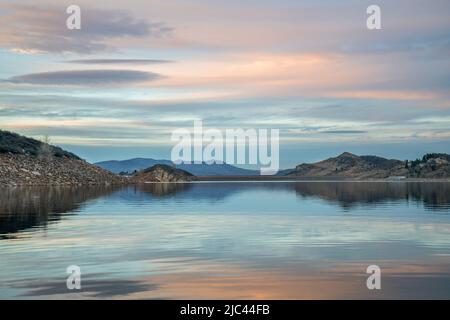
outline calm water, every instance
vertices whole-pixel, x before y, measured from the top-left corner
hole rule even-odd
[[[271,183],[257,182],[231,183],[151,184],[122,188],[28,188],[0,189],[0,298],[45,299],[116,298],[151,299],[156,298],[233,299],[374,298],[450,298],[450,183],[425,183],[275,182]],[[82,273],[82,291],[69,291],[66,286],[66,267],[78,264]],[[382,271],[381,290],[368,290],[366,286],[366,267],[373,264],[380,266]]]

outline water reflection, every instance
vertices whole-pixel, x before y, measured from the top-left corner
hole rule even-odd
[[[225,183],[200,183],[178,184],[145,184],[136,186],[134,190],[156,196],[163,197],[177,194],[177,198],[192,199],[204,199],[219,201],[241,192],[262,190],[269,191],[294,191],[301,198],[319,198],[340,205],[348,210],[357,205],[369,205],[392,201],[406,202],[411,201],[421,202],[427,209],[442,210],[448,210],[450,206],[450,183],[442,182],[338,182],[277,182],[273,183],[263,182],[247,183],[233,182]]]
[[[117,193],[121,195],[121,199],[132,203],[136,202],[138,197],[142,201],[146,201],[145,194],[151,200],[176,198],[177,202],[186,202],[195,203],[202,200],[211,203],[223,202],[227,198],[240,193],[261,191],[270,192],[294,192],[301,199],[317,198],[338,205],[347,210],[351,210],[358,206],[368,206],[390,202],[408,202],[413,201],[421,204],[429,210],[448,212],[450,207],[450,183],[430,182],[431,183],[413,182],[406,183],[388,182],[369,183],[357,182],[280,182],[274,183],[260,182],[250,183],[229,182],[225,183],[171,183],[143,184],[121,188],[117,186],[59,187],[21,187],[0,189],[0,239],[10,238],[11,234],[35,227],[45,227],[48,223],[60,220],[63,214],[76,212],[85,202]]]
[[[4,189],[0,191],[0,253],[0,298],[22,297],[27,298],[137,298],[263,299],[338,298],[450,298],[450,195],[448,183],[354,183],[332,182],[228,183],[149,184],[115,188],[26,188]],[[383,274],[383,289],[379,292],[368,291],[365,285],[366,267],[371,264],[381,265]],[[73,264],[81,266],[83,276],[83,290],[78,293],[66,289],[66,267]]]
[[[295,190],[298,196],[303,197],[319,197],[323,199],[334,203],[338,203],[345,208],[350,209],[354,206],[363,204],[368,205],[392,201],[406,202],[411,201],[422,202],[426,208],[438,210],[448,210],[450,203],[450,183],[438,182],[410,182],[406,183],[384,182],[371,183],[357,182],[330,182],[326,183],[320,182],[315,183],[295,183]]]
[[[60,220],[63,214],[75,211],[86,202],[99,197],[108,195],[117,190],[118,186],[88,186],[84,187],[26,187],[0,188],[0,239],[10,238],[10,234],[36,227],[45,227],[48,223]]]
[[[189,183],[150,183],[148,184],[142,184],[136,185],[133,189],[137,192],[146,193],[151,195],[155,197],[169,197],[186,191],[192,188],[193,184]]]

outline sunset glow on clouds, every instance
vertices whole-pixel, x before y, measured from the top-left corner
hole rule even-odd
[[[36,137],[50,135],[53,142],[73,149],[89,160],[123,158],[122,147],[128,147],[126,156],[169,157],[171,131],[179,127],[192,127],[194,120],[202,119],[205,126],[221,128],[280,128],[282,144],[281,163],[286,166],[332,155],[339,150],[376,154],[381,145],[393,144],[384,148],[385,156],[399,157],[396,152],[412,157],[428,151],[450,152],[450,3],[446,1],[376,1],[382,9],[382,30],[369,31],[365,25],[367,1],[244,1],[128,1],[125,5],[112,1],[76,1],[82,11],[82,30],[67,30],[65,8],[72,3],[63,1],[8,1],[0,0],[0,59],[0,128]],[[100,155],[91,153],[91,146],[105,151]]]

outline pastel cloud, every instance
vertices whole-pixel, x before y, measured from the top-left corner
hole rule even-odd
[[[7,81],[12,83],[23,84],[54,85],[80,85],[84,86],[95,85],[120,84],[126,84],[154,80],[161,77],[157,74],[148,72],[132,70],[70,70],[68,71],[61,71],[37,73],[28,74],[11,77]]]
[[[175,65],[167,65],[163,70],[170,76],[160,83],[162,86],[192,88],[200,87],[225,88],[235,92],[236,96],[246,97],[251,96],[300,96],[319,97],[388,99],[409,100],[450,99],[449,90],[450,84],[447,74],[447,70],[442,68],[442,62],[408,60],[406,54],[385,54],[377,60],[378,56],[366,55],[356,55],[313,53],[275,53],[253,52],[252,53],[226,54],[216,56],[212,59],[193,59],[186,61],[180,61]]]
[[[146,19],[137,17],[127,10],[97,9],[82,10],[82,24],[80,30],[69,30],[66,26],[66,20],[68,16],[65,12],[66,6],[46,5],[30,5],[0,4],[0,10],[5,10],[6,14],[2,15],[2,28],[0,28],[0,45],[18,53],[73,53],[90,54],[101,51],[111,51],[117,49],[110,40],[122,38],[142,38],[163,37],[169,35],[173,29],[163,23],[159,22],[151,22]]]
[[[67,63],[80,64],[85,64],[89,65],[102,64],[120,65],[125,64],[125,65],[129,64],[134,65],[144,65],[151,64],[149,65],[157,64],[161,64],[173,62],[169,60],[147,59],[77,59],[79,60],[74,60],[66,61]]]
[[[331,130],[327,131],[320,131],[320,133],[329,134],[361,134],[368,133],[368,131],[358,130]]]
[[[158,144],[170,145],[170,131],[179,127],[191,127],[193,119],[203,119],[205,126],[221,128],[251,127],[260,128],[280,128],[283,142],[289,141],[297,151],[309,143],[319,148],[326,142],[341,153],[340,141],[348,141],[371,147],[376,140],[382,147],[386,141],[409,141],[411,150],[420,153],[416,146],[437,140],[448,143],[446,148],[432,151],[448,152],[450,105],[450,40],[449,0],[436,0],[431,3],[420,0],[377,1],[382,9],[382,30],[368,31],[365,26],[366,8],[371,2],[367,0],[330,0],[320,4],[314,1],[239,1],[235,0],[199,2],[187,0],[160,1],[134,0],[124,3],[103,0],[93,8],[92,0],[78,0],[84,18],[81,33],[65,29],[65,6],[46,0],[40,1],[22,0],[23,5],[1,4],[0,57],[5,66],[0,72],[0,95],[0,126],[29,135],[51,134],[58,143],[91,144],[106,146]],[[44,53],[40,55],[24,55],[19,53]]]

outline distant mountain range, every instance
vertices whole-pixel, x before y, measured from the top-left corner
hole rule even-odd
[[[281,180],[286,179],[299,180],[308,179],[312,180],[335,179],[343,180],[404,179],[450,179],[450,155],[442,153],[429,153],[418,159],[412,161],[406,160],[386,159],[378,156],[366,155],[360,156],[346,152],[338,156],[314,163],[304,163],[299,165],[294,169],[281,170],[277,176],[261,176],[259,171],[240,168],[225,163],[205,164],[183,164],[175,166],[168,160],[159,160],[144,158],[138,158],[121,161],[105,161],[92,165],[72,153],[50,144],[9,132],[0,130],[0,185],[73,185],[138,183],[144,181],[186,181],[197,180],[201,181],[234,179],[243,180]],[[124,177],[114,173],[129,173],[133,177]]]
[[[117,174],[122,173],[133,173],[134,171],[138,171],[143,170],[158,164],[172,165],[172,162],[169,160],[157,160],[149,158],[132,158],[134,159],[122,160],[113,160],[98,162],[94,164],[102,168]]]
[[[441,153],[426,154],[422,158],[411,161],[404,161],[393,159],[388,159],[376,156],[368,155],[359,156],[348,152],[345,152],[338,156],[314,163],[304,163],[297,166],[293,169],[280,170],[276,176],[290,178],[326,178],[349,179],[365,180],[366,179],[385,179],[418,178],[431,179],[450,178],[450,155]],[[261,175],[259,171],[239,168],[225,163],[205,164],[183,164],[174,166],[172,162],[168,160],[159,160],[143,158],[136,158],[122,161],[105,161],[94,164],[113,173],[127,173],[132,174],[136,171],[141,171],[156,165],[164,165],[183,170],[197,177],[211,177],[242,176],[252,177]]]
[[[183,164],[174,166],[177,168],[188,172],[196,176],[254,176],[260,174],[259,170],[250,170],[237,167],[224,163],[219,163],[209,164],[204,163],[200,164]],[[122,160],[113,160],[94,163],[97,166],[117,174],[124,173],[133,173],[136,171],[140,171],[151,167],[155,165],[164,165],[173,166],[173,164],[170,160],[146,158],[132,158],[134,159]]]

